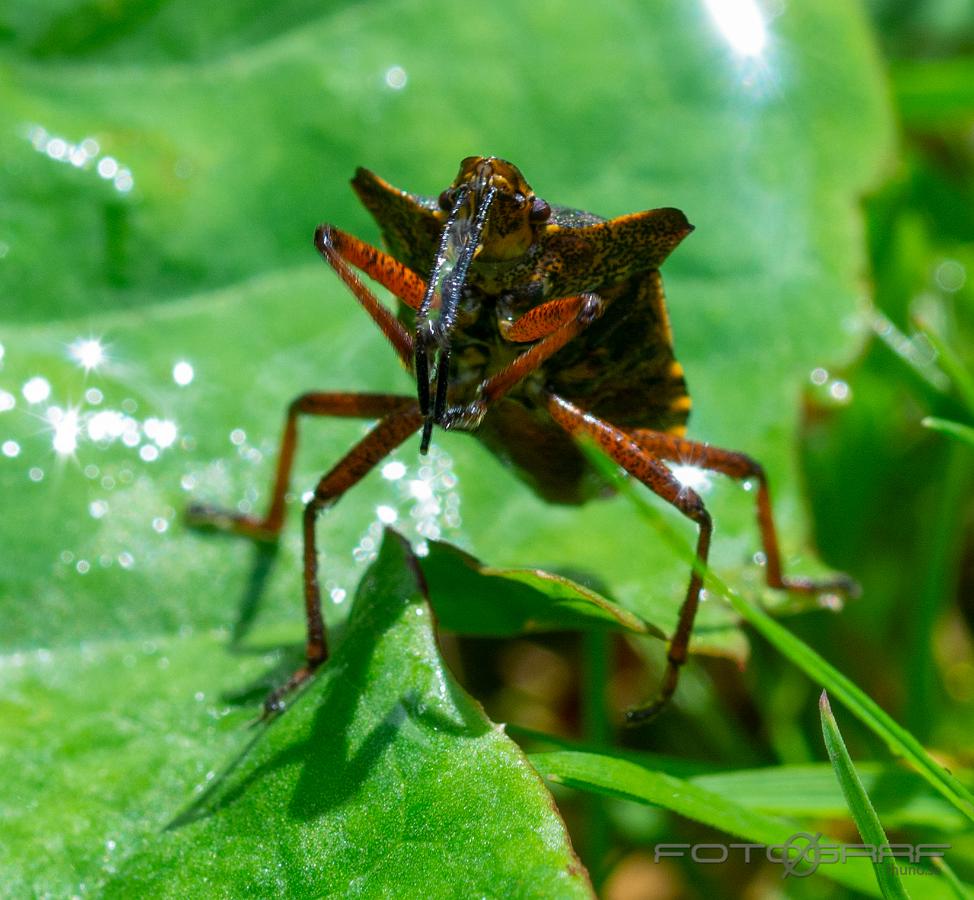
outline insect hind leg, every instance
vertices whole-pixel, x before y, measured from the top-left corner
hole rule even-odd
[[[669,434],[645,429],[633,429],[628,432],[637,443],[655,456],[673,462],[684,463],[726,475],[737,480],[754,480],[757,484],[756,506],[758,526],[766,561],[766,582],[771,588],[806,593],[836,592],[848,596],[856,595],[859,590],[858,584],[847,575],[839,574],[829,578],[819,579],[784,575],[767,476],[761,464],[745,454],[686,439]]]
[[[687,660],[693,625],[699,605],[703,571],[708,558],[713,527],[711,518],[700,496],[680,483],[669,469],[649,450],[640,444],[628,433],[592,415],[557,395],[546,394],[547,408],[554,420],[572,436],[588,436],[619,465],[694,522],[698,527],[695,564],[692,570],[687,590],[667,652],[667,667],[656,698],[647,705],[626,712],[626,723],[637,724],[652,719],[667,705],[676,690],[681,668]]]

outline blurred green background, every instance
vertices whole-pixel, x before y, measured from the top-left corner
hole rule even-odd
[[[840,568],[862,582],[860,600],[787,618],[788,626],[871,695],[957,773],[970,769],[974,716],[974,555],[971,492],[974,452],[969,440],[922,426],[926,416],[974,426],[974,320],[974,12],[959,2],[647,2],[495,4],[238,2],[204,10],[186,1],[7,2],[0,12],[0,539],[1,742],[20,774],[0,790],[12,896],[94,891],[182,808],[194,786],[247,744],[246,724],[263,694],[301,658],[299,497],[363,430],[359,423],[307,423],[297,466],[290,526],[275,556],[239,541],[185,531],[180,514],[191,497],[254,510],[264,504],[284,407],[304,389],[410,390],[409,377],[310,245],[314,226],[325,219],[373,241],[378,233],[346,183],[358,164],[415,193],[438,194],[470,153],[511,158],[543,198],[609,216],[660,205],[681,207],[698,229],[663,268],[677,348],[695,402],[689,435],[753,454],[768,468],[789,571],[812,574]],[[617,733],[618,710],[646,698],[660,672],[661,645],[590,634],[500,641],[450,637],[442,647],[455,672],[495,720],[614,747],[622,743],[724,769],[823,761],[815,686],[714,601],[702,609],[693,658],[673,710],[647,730]],[[443,537],[494,565],[548,567],[574,576],[668,632],[685,588],[688,567],[618,500],[575,509],[545,506],[466,435],[443,435],[427,462],[410,446],[320,521],[328,621],[340,631],[357,583],[391,520],[416,544]],[[780,882],[773,868],[646,864],[652,843],[717,834],[655,810],[558,794],[572,839],[597,888],[607,896],[772,895]],[[702,488],[718,527],[712,564],[735,588],[785,614],[796,604],[763,588],[751,494],[716,478]],[[952,865],[974,879],[974,843],[953,824],[934,819],[899,836],[953,842]],[[841,723],[854,759],[887,759],[870,734]]]

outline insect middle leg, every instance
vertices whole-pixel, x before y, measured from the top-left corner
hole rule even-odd
[[[317,667],[327,659],[327,646],[322,615],[317,569],[317,550],[315,527],[317,516],[320,511],[333,505],[380,462],[421,427],[424,419],[415,401],[410,401],[409,405],[386,416],[335,465],[319,482],[312,497],[305,506],[303,517],[304,558],[303,571],[303,582],[307,629],[306,663],[280,688],[276,690],[265,700],[264,713],[266,717],[281,709],[283,698],[307,680]]]
[[[766,559],[766,581],[769,586],[778,589],[808,593],[834,591],[849,595],[858,591],[858,584],[845,574],[818,580],[805,577],[785,576],[782,569],[780,551],[773,514],[767,477],[761,464],[745,454],[678,437],[674,435],[643,429],[633,429],[628,432],[638,444],[656,457],[721,473],[738,480],[755,479],[758,487],[756,501],[758,526]]]
[[[280,450],[270,505],[264,517],[255,517],[202,505],[191,506],[186,512],[190,525],[212,526],[264,540],[276,540],[283,525],[286,495],[297,442],[297,419],[300,414],[361,418],[380,418],[378,424],[341,459],[319,482],[311,499],[305,506],[303,522],[304,543],[303,590],[307,628],[306,662],[287,682],[268,697],[264,706],[265,716],[281,708],[283,698],[305,681],[328,656],[317,573],[316,517],[321,510],[333,504],[383,459],[419,428],[423,421],[414,398],[383,394],[311,393],[297,398],[289,408]]]
[[[667,667],[656,699],[646,706],[626,712],[626,721],[633,724],[651,719],[668,703],[676,689],[681,668],[686,662],[691,634],[698,607],[702,582],[702,570],[708,559],[712,530],[712,521],[700,495],[682,485],[665,465],[630,434],[592,415],[557,395],[546,394],[547,407],[554,420],[573,436],[588,436],[619,465],[694,522],[699,528],[696,550],[697,565],[692,570],[686,596],[680,609],[677,626],[671,638],[667,654]]]
[[[396,395],[337,392],[310,392],[297,397],[289,406],[281,440],[271,497],[267,512],[262,516],[254,516],[199,503],[190,504],[186,512],[186,521],[192,526],[211,527],[244,535],[257,540],[272,541],[277,539],[284,522],[285,500],[297,445],[297,420],[303,415],[366,419],[378,419],[406,408],[415,403],[414,398]]]

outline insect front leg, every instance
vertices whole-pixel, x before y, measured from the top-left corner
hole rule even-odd
[[[426,292],[426,283],[422,278],[398,260],[361,240],[329,224],[322,224],[315,230],[314,243],[319,252],[339,276],[390,342],[406,369],[412,371],[414,362],[414,349],[412,337],[395,316],[358,277],[351,267],[356,267],[387,289],[413,309],[419,309]]]
[[[573,436],[585,435],[594,440],[616,463],[697,524],[699,530],[696,548],[696,564],[692,570],[686,596],[680,610],[676,628],[671,638],[667,654],[667,668],[656,699],[648,705],[626,712],[626,721],[631,724],[647,721],[659,713],[670,700],[677,687],[680,670],[686,661],[693,625],[699,604],[703,569],[708,559],[712,530],[712,521],[700,496],[680,483],[666,466],[628,433],[592,415],[557,395],[546,394],[547,407],[554,420]]]
[[[660,458],[721,473],[739,480],[754,479],[758,486],[756,499],[757,519],[766,561],[766,583],[773,588],[807,593],[836,592],[849,596],[858,593],[858,584],[848,576],[842,575],[817,580],[805,577],[785,576],[783,572],[767,477],[761,464],[744,454],[681,438],[669,434],[643,429],[634,429],[629,432],[633,439],[647,451]]]
[[[367,419],[377,419],[407,408],[415,402],[412,398],[394,395],[338,392],[311,392],[299,396],[289,406],[281,440],[270,503],[264,516],[258,517],[199,503],[191,504],[186,511],[187,524],[197,527],[208,527],[238,533],[257,540],[272,541],[277,539],[284,521],[285,500],[297,445],[297,423],[299,416],[304,415]]]
[[[423,419],[414,400],[408,405],[386,416],[327,473],[320,480],[312,497],[305,506],[303,517],[304,552],[303,583],[307,630],[306,663],[280,688],[274,691],[265,701],[264,712],[265,717],[273,714],[283,708],[283,698],[306,681],[314,671],[327,657],[327,645],[321,609],[315,530],[316,519],[320,511],[333,505],[390,453],[421,427]]]
[[[509,339],[513,341],[538,340],[534,345],[516,358],[506,367],[481,383],[478,399],[464,406],[447,409],[439,424],[448,429],[470,430],[477,427],[491,404],[500,399],[526,377],[540,368],[550,358],[580,334],[603,314],[606,303],[597,293],[586,293],[576,296],[547,302],[521,317],[507,333],[518,335]],[[525,326],[521,324],[530,317]]]

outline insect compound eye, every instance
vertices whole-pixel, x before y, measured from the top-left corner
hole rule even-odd
[[[454,201],[454,195],[452,189],[446,189],[439,194],[438,202],[440,209],[444,211],[449,211],[452,209]]]
[[[548,203],[541,198],[535,197],[532,203],[531,209],[529,217],[532,223],[541,223],[547,221],[550,217],[551,213],[551,209]]]

